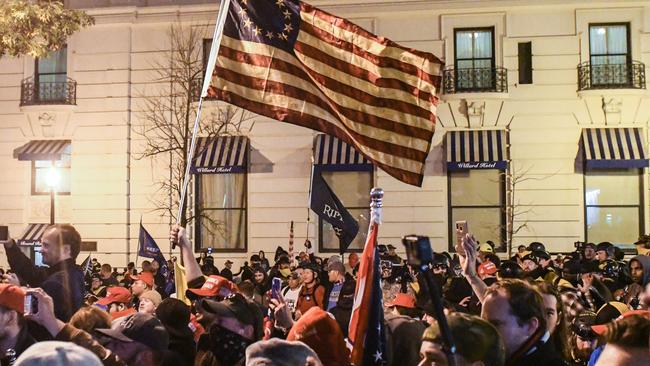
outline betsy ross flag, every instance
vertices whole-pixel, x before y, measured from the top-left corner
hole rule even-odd
[[[321,173],[317,171],[312,174],[312,189],[310,199],[310,208],[323,220],[330,224],[333,228],[336,235],[339,239],[339,252],[343,254],[357,235],[359,228],[358,223],[348,211],[326,182]]]
[[[143,226],[140,222],[139,245],[138,256],[150,258],[157,262],[159,266],[158,272],[165,280],[165,286],[162,290],[168,295],[174,292],[174,277],[169,268],[166,260],[157,244],[153,238]]]
[[[380,260],[377,245],[378,223],[373,219],[360,261],[353,308],[349,328],[349,340],[352,345],[351,361],[356,366],[387,365],[386,340],[383,312],[382,293],[380,281]]]
[[[226,19],[215,67],[207,94],[253,112],[278,120],[314,129],[339,138],[352,146],[379,167],[394,177],[409,184],[421,186],[425,161],[429,151],[435,125],[437,99],[436,92],[440,84],[442,62],[432,54],[403,47],[387,39],[373,35],[347,20],[337,17],[297,0],[231,0]]]

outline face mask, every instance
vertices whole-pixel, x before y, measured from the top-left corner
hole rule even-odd
[[[210,328],[210,350],[221,363],[223,365],[234,365],[244,358],[245,356],[246,349],[252,342],[241,336],[229,330],[217,325],[215,325]]]
[[[291,274],[291,270],[287,268],[283,269],[280,269],[279,271],[282,276],[285,277],[285,278],[290,276]]]

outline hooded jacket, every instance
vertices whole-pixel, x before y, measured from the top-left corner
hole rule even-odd
[[[630,264],[632,261],[636,261],[641,264],[641,265],[643,269],[643,275],[642,282],[640,285],[644,287],[650,282],[650,256],[642,255],[638,255],[630,260]]]

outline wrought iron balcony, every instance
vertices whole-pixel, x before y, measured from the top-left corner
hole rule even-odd
[[[489,92],[506,93],[508,90],[507,75],[507,69],[501,67],[487,68],[469,68],[455,69],[451,67],[443,69],[443,94],[483,92]]]
[[[76,82],[68,77],[66,81],[46,82],[41,82],[35,81],[33,77],[25,78],[21,83],[21,99],[20,106],[37,105],[76,105]]]
[[[644,62],[633,61],[629,63],[609,64],[593,64],[589,62],[584,62],[578,65],[578,91],[602,89],[646,89],[645,68]]]

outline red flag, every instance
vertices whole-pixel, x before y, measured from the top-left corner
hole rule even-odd
[[[377,248],[378,223],[373,220],[360,261],[354,301],[349,329],[349,340],[352,345],[351,360],[354,365],[382,365],[386,364],[385,349],[385,336],[384,332],[382,298],[380,285],[379,256]]]
[[[436,121],[437,92],[441,79],[442,62],[432,54],[403,47],[387,39],[372,34],[345,19],[339,18],[298,0],[253,1],[231,0],[208,95],[264,116],[317,130],[336,137],[351,145],[373,163],[394,177],[406,183],[421,186],[425,161],[428,155]]]

